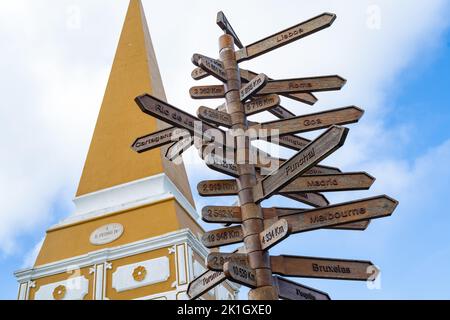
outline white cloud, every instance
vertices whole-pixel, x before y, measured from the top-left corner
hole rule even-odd
[[[221,32],[215,25],[215,13],[221,9],[226,13],[243,41],[248,43],[325,11],[338,13],[338,19],[332,27],[297,43],[249,62],[245,66],[278,78],[341,73],[349,82],[342,92],[318,94],[320,101],[317,106],[310,107],[286,100],[282,102],[297,114],[354,104],[363,107],[367,112],[361,124],[352,127],[346,146],[326,163],[338,164],[347,170],[366,169],[378,177],[377,185],[383,185],[383,192],[403,193],[404,187],[430,167],[422,163],[430,160],[418,160],[413,169],[406,161],[390,155],[401,142],[406,142],[410,127],[388,128],[384,120],[393,110],[389,97],[401,84],[396,82],[402,69],[429,55],[438,44],[447,22],[448,2],[439,0],[426,2],[392,1],[353,1],[339,2],[327,0],[310,2],[301,1],[231,1],[221,7],[222,3],[210,1],[153,2],[143,0],[167,92],[170,102],[193,113],[203,103],[192,101],[188,95],[189,87],[196,84],[189,76],[192,68],[189,57],[195,52],[217,57],[217,37]],[[0,31],[7,44],[0,60],[2,100],[0,111],[1,130],[0,189],[3,198],[0,216],[0,251],[10,254],[17,245],[17,237],[49,223],[52,217],[51,208],[58,198],[68,205],[77,184],[105,87],[127,2],[93,1],[5,1],[0,4]],[[370,18],[367,10],[371,4],[380,9],[380,29],[370,29],[367,23]],[[189,167],[190,176],[198,176],[199,166]],[[437,153],[444,152],[442,156],[450,158],[442,149],[435,149]],[[212,101],[205,104],[212,107],[219,103]]]

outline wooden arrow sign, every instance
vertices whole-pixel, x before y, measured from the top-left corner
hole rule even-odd
[[[196,99],[207,99],[224,98],[225,96],[225,89],[223,85],[211,85],[207,86],[195,86],[191,88],[189,93],[190,93],[191,98]]]
[[[358,122],[364,113],[362,109],[352,106],[350,107],[342,108],[306,115],[288,119],[269,122],[253,126],[254,129],[264,129],[269,131],[273,130],[277,130],[276,133],[280,135],[300,133],[326,128],[332,125],[343,125]]]
[[[328,294],[324,292],[299,284],[281,277],[276,276],[273,277],[274,281],[274,285],[277,287],[279,296],[281,299],[292,300],[331,300]]]
[[[242,219],[241,208],[237,206],[207,206],[202,209],[202,217],[203,221],[211,223],[242,223]]]
[[[376,179],[364,172],[359,173],[343,173],[327,175],[306,176],[302,176],[294,180],[278,192],[281,194],[286,194],[300,192],[322,192],[343,191],[366,190],[370,188]]]
[[[283,93],[284,97],[310,105],[314,105],[318,100],[313,94],[309,92],[303,93]],[[241,69],[240,71],[242,82],[246,82],[250,81],[259,74],[245,69]],[[277,116],[277,113],[280,113],[279,118],[287,118],[296,116],[289,111],[283,108],[279,107],[270,111],[271,113]],[[276,80],[269,77],[269,81]]]
[[[177,142],[171,139],[175,136],[177,132],[181,132],[182,129],[171,127],[169,128],[165,129],[139,138],[133,143],[132,148],[135,152],[141,153],[145,152],[161,147],[170,143],[174,143]]]
[[[246,266],[240,265],[232,261],[224,263],[224,273],[227,278],[232,281],[237,283],[254,289],[257,285],[256,278],[256,274],[255,270],[251,269]]]
[[[389,216],[392,214],[398,204],[397,200],[385,196],[376,197],[338,204],[316,209],[307,210],[297,214],[283,216],[283,219],[286,219],[290,225],[292,234],[298,233],[345,224],[374,219]],[[268,226],[278,219],[274,219],[273,221],[265,220]]]
[[[205,56],[202,56],[198,61],[198,66],[214,77],[221,81],[225,83],[227,82],[227,76],[225,71],[223,68],[223,64],[215,62],[218,61]]]
[[[169,147],[166,152],[165,156],[168,160],[173,161],[179,157],[186,151],[191,147],[194,145],[194,140],[189,137],[189,139],[184,139],[179,141]]]
[[[202,242],[205,247],[210,248],[215,248],[227,245],[238,243],[243,241],[244,237],[243,230],[241,226],[233,226],[235,227],[224,228],[204,233],[202,237]]]
[[[228,113],[212,109],[207,107],[202,106],[198,108],[197,112],[197,116],[201,119],[210,123],[212,123],[218,126],[221,126],[229,128],[232,126],[231,116]]]
[[[224,223],[222,224],[242,223],[242,216],[240,207],[236,206],[205,206],[202,210],[202,220],[208,223]],[[274,221],[280,218],[292,215],[301,215],[309,210],[304,209],[291,208],[262,208],[264,219]],[[370,220],[363,220],[361,221],[353,222],[326,227],[326,229],[343,230],[365,230],[370,223]]]
[[[205,197],[228,196],[237,195],[239,190],[238,189],[237,181],[234,179],[232,180],[212,180],[204,181],[200,182],[197,186],[198,193],[202,196]]]
[[[273,273],[285,276],[294,277],[317,278],[349,280],[361,280],[359,281],[375,280],[379,270],[369,261],[330,259],[312,257],[292,256],[271,256],[271,264]]]
[[[239,253],[227,253],[213,252],[208,255],[207,260],[207,266],[209,270],[218,271],[222,271],[223,273],[224,267],[225,262],[233,262],[246,267],[249,267],[248,257],[247,254]]]
[[[259,75],[255,77],[243,87],[240,91],[240,98],[242,102],[244,102],[252,96],[255,95],[262,90],[266,85],[268,81],[268,77],[264,74],[259,74]]]
[[[176,127],[186,129],[192,134],[198,131],[198,126],[195,124],[202,124],[202,132],[214,129],[214,132],[220,132],[225,137],[225,132],[221,131],[216,127],[210,125],[193,116],[188,113],[154,97],[147,94],[135,98],[135,101],[144,113],[148,114],[158,119],[168,123]],[[214,138],[204,133],[204,137],[211,140]]]
[[[330,203],[325,196],[319,193],[313,193],[299,192],[297,193],[283,194],[284,197],[309,205],[316,208],[327,207]]]
[[[278,191],[332,153],[343,145],[349,129],[343,127],[333,126],[289,160],[284,163],[277,171],[263,179],[259,185],[255,189],[255,198],[259,202],[271,196]]]
[[[268,250],[278,243],[280,242],[289,236],[289,226],[287,220],[281,219],[260,233],[261,249],[264,250]]]
[[[309,210],[306,209],[290,208],[280,208],[274,207],[276,208],[264,208],[263,211],[264,219],[269,220],[275,218],[282,218],[286,216],[301,214]],[[362,231],[367,229],[368,225],[370,224],[370,220],[364,220],[360,221],[343,224],[341,224],[334,226],[327,227],[324,229],[345,230],[358,230]]]
[[[219,272],[208,270],[194,280],[190,282],[187,292],[188,296],[193,300],[198,298],[215,287],[227,279],[223,272]]]
[[[236,57],[239,63],[240,62],[254,58],[271,51],[312,34],[328,27],[331,26],[336,18],[336,15],[329,13],[325,13],[318,16],[294,26],[256,42],[236,52]]]
[[[330,76],[323,76],[319,77],[303,78],[280,80],[273,80],[269,81],[266,85],[260,92],[260,94],[275,94],[298,93],[318,92],[325,91],[330,91],[339,90],[346,84],[346,80],[341,77],[336,75]]]
[[[244,107],[246,115],[248,116],[256,114],[273,108],[279,106],[280,102],[280,98],[278,95],[274,94],[270,94],[270,95],[261,96],[249,102],[245,103]]]
[[[308,92],[304,92],[300,93],[283,93],[283,96],[309,105],[314,105],[318,100],[312,93]],[[268,111],[280,118],[283,119],[289,118],[295,116],[294,114],[280,106],[278,106]],[[249,82],[255,77],[259,74],[249,70],[241,69],[240,72],[242,82]],[[195,68],[191,74],[193,79],[198,80],[203,79],[211,74],[199,67]],[[197,54],[193,56],[193,63],[198,66],[198,62],[201,56]],[[223,68],[223,65],[221,61],[213,58],[215,65]],[[270,80],[274,80],[273,78],[267,78]]]
[[[227,34],[232,36],[234,40],[235,45],[242,50],[243,46],[237,35],[233,29],[231,25],[225,15],[221,10],[217,15],[217,25]]]

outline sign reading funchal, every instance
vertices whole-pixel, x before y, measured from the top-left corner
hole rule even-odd
[[[363,172],[343,173],[340,169],[318,165],[321,161],[343,146],[349,130],[341,125],[358,122],[365,111],[352,106],[311,114],[296,116],[280,105],[280,96],[311,105],[318,101],[313,92],[340,90],[347,81],[337,75],[279,80],[238,67],[240,62],[252,59],[331,26],[336,18],[335,14],[325,13],[244,47],[224,14],[219,11],[216,24],[225,32],[220,38],[220,59],[214,59],[195,53],[191,61],[198,67],[191,74],[196,81],[213,75],[223,85],[197,86],[190,89],[192,99],[210,99],[225,98],[225,103],[214,109],[199,107],[198,118],[147,94],[137,97],[136,102],[143,112],[174,126],[138,139],[133,145],[135,152],[143,152],[172,143],[166,155],[173,161],[192,145],[196,146],[209,168],[233,176],[231,180],[202,181],[198,185],[199,194],[206,197],[239,196],[239,206],[207,206],[201,211],[204,222],[226,224],[224,228],[205,233],[201,239],[206,248],[215,248],[243,242],[242,247],[232,253],[211,252],[207,259],[208,270],[189,284],[188,294],[191,299],[196,299],[227,279],[250,288],[249,299],[256,300],[288,299],[293,300],[329,300],[328,294],[283,278],[280,276],[365,281],[375,280],[379,271],[371,262],[365,261],[296,256],[270,256],[269,249],[293,234],[324,228],[338,230],[365,230],[372,219],[390,216],[399,202],[386,195],[332,205],[320,192],[368,190],[376,179]],[[265,140],[296,151],[290,159],[275,159],[250,144],[255,139]],[[280,195],[316,207],[313,209],[289,208],[262,208],[259,203],[275,195]],[[250,122],[247,117],[267,110],[281,120],[264,123]],[[295,134],[320,129],[327,129],[312,142]],[[277,166],[275,170],[267,170],[267,161]],[[247,134],[251,130],[257,134]]]

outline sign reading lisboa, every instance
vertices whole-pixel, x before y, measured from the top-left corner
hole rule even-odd
[[[111,224],[105,225],[100,227],[91,233],[90,238],[90,242],[94,245],[101,245],[105,244],[110,243],[120,238],[123,233],[124,229],[122,225],[118,223],[113,223]]]

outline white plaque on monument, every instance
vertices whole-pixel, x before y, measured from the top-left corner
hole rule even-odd
[[[114,223],[106,225],[100,227],[91,233],[90,238],[90,242],[94,245],[102,245],[110,243],[120,238],[123,233],[124,229],[122,225],[118,223]]]

